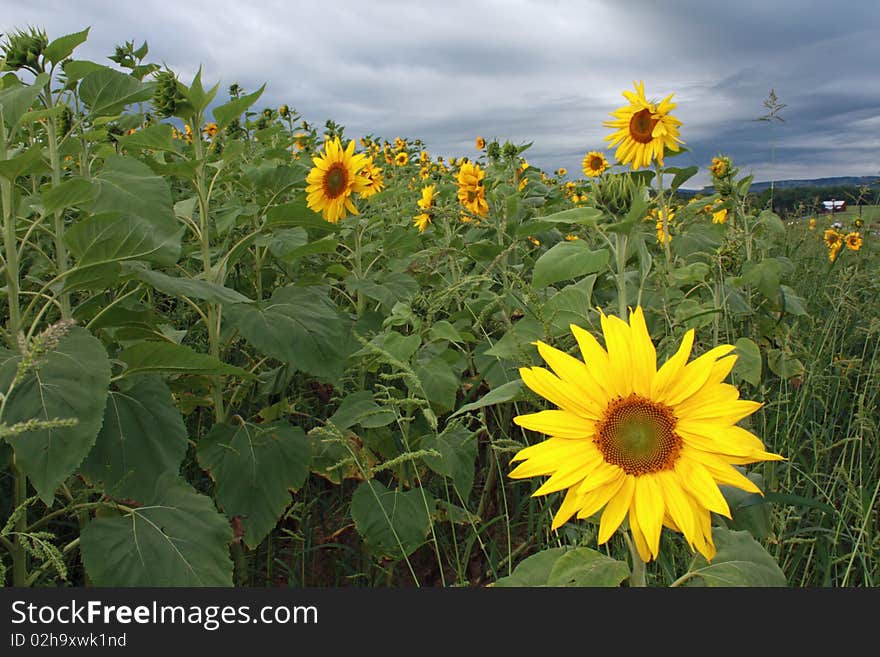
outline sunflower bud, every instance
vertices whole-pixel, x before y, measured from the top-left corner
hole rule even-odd
[[[72,127],[73,119],[73,113],[68,106],[64,106],[58,120],[58,127],[59,137],[64,137],[69,133]]]
[[[494,140],[487,145],[487,154],[490,159],[496,161],[500,158],[501,154],[501,148],[497,140]]]
[[[40,57],[49,43],[47,35],[43,31],[32,28],[27,32],[21,30],[9,35],[7,42],[1,47],[5,58],[5,69],[10,70],[17,70],[24,68],[37,72],[42,71],[43,67],[40,61]]]
[[[183,94],[178,85],[178,82],[173,72],[167,70],[163,71],[159,71],[155,73],[156,87],[152,100],[153,105],[157,114],[163,118],[169,118],[177,115],[185,103],[185,99]]]
[[[287,119],[290,115],[290,111],[288,105],[284,104],[278,108],[278,113],[282,118]]]
[[[505,158],[511,160],[515,159],[519,153],[517,148],[512,142],[506,141],[502,148],[502,153]]]

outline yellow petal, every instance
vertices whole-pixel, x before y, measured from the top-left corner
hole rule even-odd
[[[578,519],[585,519],[590,517],[600,510],[615,495],[622,486],[627,477],[621,470],[619,476],[604,484],[582,495],[581,499],[580,508],[577,515]]]
[[[633,391],[640,396],[649,397],[651,390],[651,385],[656,374],[656,351],[647,328],[642,309],[639,305],[635,310],[630,313],[631,342],[630,346],[633,372],[632,379]]]
[[[616,316],[607,316],[602,314],[600,319],[605,340],[609,362],[609,368],[607,376],[611,379],[612,385],[619,395],[623,397],[629,396],[633,389],[632,385],[633,373],[630,352],[631,334],[629,325]]]
[[[608,483],[626,475],[619,466],[609,464],[603,459],[583,482],[579,486],[577,491],[581,494],[586,494],[603,486]]]
[[[676,462],[674,471],[682,488],[689,492],[699,505],[709,510],[729,518],[731,514],[727,503],[720,491],[715,481],[702,464],[682,454]]]
[[[514,423],[526,429],[543,433],[560,438],[584,439],[593,437],[595,426],[595,422],[563,410],[546,410],[530,414],[515,416],[513,419]]]
[[[665,510],[665,502],[657,480],[652,474],[637,476],[633,502],[633,508],[649,549],[655,558],[659,552],[659,544]]]
[[[697,521],[694,512],[694,504],[688,493],[682,489],[674,473],[670,471],[657,472],[664,498],[666,510],[679,531],[684,535],[693,548],[698,539]]]
[[[690,355],[694,340],[695,330],[691,329],[686,332],[678,351],[661,366],[652,384],[651,399],[658,400],[663,399],[667,389],[675,380],[680,375],[681,371]]]
[[[561,505],[554,516],[551,526],[551,530],[556,530],[567,522],[578,510],[581,504],[583,497],[578,494],[575,488],[569,488]]]
[[[679,375],[674,378],[668,385],[662,397],[657,399],[663,403],[673,406],[680,403],[695,393],[706,383],[716,361],[734,349],[734,345],[722,345],[712,349],[685,366]]]
[[[591,333],[576,325],[572,324],[570,329],[575,337],[584,359],[585,364],[596,385],[601,389],[605,398],[616,397],[619,393],[608,377],[609,365],[608,355]]]
[[[598,539],[600,545],[606,543],[618,528],[629,511],[635,487],[636,478],[632,476],[624,476],[619,490],[607,503],[601,518]]]
[[[646,563],[652,560],[652,555],[634,510],[631,510],[629,514],[629,522],[631,535],[636,547],[638,553],[641,559]]]
[[[700,462],[714,479],[720,484],[731,485],[751,493],[764,495],[754,482],[728,463],[715,455],[685,446],[682,451],[686,456]]]

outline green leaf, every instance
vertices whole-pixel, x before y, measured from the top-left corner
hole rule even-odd
[[[170,189],[168,181],[154,174],[148,166],[137,160],[126,157],[110,156],[105,159],[103,169],[94,179],[99,185],[99,193],[90,209],[92,213],[114,212],[135,218],[145,229],[153,234],[151,241],[162,246],[150,259],[165,264],[174,264],[179,256],[181,238],[185,229],[174,216]]]
[[[530,344],[536,340],[544,338],[544,329],[541,323],[530,317],[526,317],[519,320],[498,340],[484,353],[488,356],[509,359],[518,359],[521,355],[534,350]]]
[[[464,405],[453,413],[450,418],[466,412],[476,410],[488,406],[511,401],[518,401],[524,399],[524,389],[522,379],[516,379],[491,390],[477,401]]]
[[[695,262],[688,265],[672,269],[669,273],[671,283],[677,287],[684,287],[691,286],[706,280],[710,271],[710,267],[707,263],[701,262]]]
[[[630,576],[629,566],[624,562],[616,560],[590,548],[580,547],[567,551],[558,558],[552,567],[547,582],[547,586],[556,587],[617,587]]]
[[[782,309],[789,314],[796,316],[803,316],[808,314],[805,305],[804,299],[795,292],[791,287],[784,285],[780,285],[781,295],[783,305]]]
[[[107,68],[103,65],[87,60],[67,60],[62,63],[62,68],[66,81],[65,88],[70,89],[74,88],[76,83],[90,73]]]
[[[130,151],[140,151],[148,149],[164,151],[175,151],[172,126],[164,123],[159,123],[136,130],[133,134],[120,136],[116,139],[121,147]]]
[[[599,272],[607,265],[609,258],[609,252],[605,249],[592,251],[584,240],[568,241],[558,243],[546,252],[536,261],[533,272],[532,285],[535,289],[563,280],[575,279],[588,274]]]
[[[758,263],[752,262],[746,262],[743,266],[743,280],[747,283],[757,288],[767,298],[774,301],[779,298],[780,281],[782,270],[782,265],[777,259],[769,258]]]
[[[0,112],[8,135],[14,134],[23,115],[28,112],[42,90],[49,80],[49,74],[41,73],[36,77],[31,85],[18,85],[0,90]]]
[[[282,422],[260,425],[243,422],[236,425],[216,424],[198,443],[198,459],[201,466],[208,471],[215,483],[215,498],[229,519],[240,517],[244,530],[244,540],[251,549],[256,548],[275,526],[279,518],[291,501],[290,490],[299,489],[308,477],[312,446],[301,428]]]
[[[185,455],[187,446],[187,431],[180,413],[174,404],[170,390],[159,377],[146,376],[120,382],[120,389],[110,391],[104,414],[104,422],[93,448],[79,470],[94,483],[103,488],[105,494],[116,499],[134,499],[142,503],[151,496],[157,479],[165,473],[176,474]]]
[[[200,494],[176,475],[166,474],[157,480],[153,493],[145,506],[120,517],[101,517],[93,520],[81,531],[81,552],[87,574],[97,586],[131,587],[232,587],[232,563],[229,557],[228,545],[234,536],[226,518],[218,512],[210,498]]]
[[[266,227],[271,228],[302,227],[320,234],[325,234],[333,232],[337,232],[342,228],[338,225],[325,221],[321,214],[315,212],[308,207],[305,201],[298,201],[270,207],[266,214]]]
[[[415,364],[413,369],[429,402],[439,410],[444,412],[454,409],[457,393],[460,386],[460,380],[456,373],[449,364],[440,356],[435,356],[426,362]]]
[[[787,379],[804,374],[806,370],[802,362],[797,358],[783,350],[774,348],[768,351],[768,366],[771,371],[779,377],[783,379]]]
[[[749,383],[755,386],[759,385],[761,380],[762,366],[762,360],[760,350],[757,344],[748,338],[739,338],[735,344],[735,350],[738,357],[733,370],[734,374]]]
[[[197,112],[205,111],[216,95],[219,88],[219,83],[206,92],[201,81],[202,70],[200,66],[189,88],[183,87],[182,90],[193,109]]]
[[[351,515],[357,530],[375,556],[400,559],[414,552],[426,539],[430,526],[430,520],[427,509],[435,505],[428,492],[418,488],[403,492],[396,490],[390,490],[376,480],[362,482],[351,496]],[[428,497],[427,508],[423,495]]]
[[[70,56],[75,48],[87,40],[90,28],[86,28],[85,30],[60,37],[54,40],[47,46],[43,52],[44,57],[49,60],[52,64],[56,64]]]
[[[757,219],[758,224],[758,228],[765,229],[767,232],[776,237],[784,237],[786,233],[785,225],[781,219],[776,213],[769,210],[763,210],[759,215]]]
[[[212,356],[195,352],[190,347],[170,342],[146,341],[128,347],[119,353],[118,359],[126,364],[125,376],[148,373],[186,374],[227,375],[243,378],[253,378],[252,374],[240,368],[226,364]]]
[[[567,286],[552,296],[545,305],[543,311],[545,319],[550,322],[554,330],[558,334],[568,333],[571,323],[581,326],[590,325],[589,310],[594,307],[592,300],[593,287],[597,279],[595,273],[585,277],[576,283]]]
[[[356,279],[350,276],[346,281],[346,286],[349,291],[359,293],[376,300],[390,310],[397,301],[409,301],[419,290],[418,282],[412,277],[402,272],[392,272],[375,276],[370,279]]]
[[[86,75],[82,80],[79,86],[79,96],[89,110],[92,116],[114,116],[120,113],[129,105],[150,100],[155,83],[143,83],[131,76],[106,67],[103,67]]]
[[[565,210],[545,216],[536,217],[536,221],[543,223],[560,223],[595,226],[603,217],[603,212],[597,208],[589,207],[578,207]]]
[[[498,579],[492,586],[497,587],[537,587],[546,586],[551,572],[556,561],[571,548],[558,547],[546,549],[530,556],[521,561],[510,575]]]
[[[215,107],[212,112],[215,121],[221,129],[228,125],[235,119],[240,117],[242,113],[254,104],[262,94],[266,86],[264,83],[258,90],[252,93],[233,100],[225,104]]]
[[[717,552],[712,562],[708,563],[702,555],[697,556],[693,565],[686,575],[688,585],[715,587],[783,587],[787,585],[785,576],[774,559],[751,535],[748,531],[735,531],[720,527],[712,527],[712,533]]]
[[[334,380],[342,374],[349,349],[348,335],[350,328],[350,321],[341,315],[323,286],[298,287],[289,286],[275,289],[269,301],[255,304],[235,304],[225,310],[224,318],[243,335],[244,339],[260,352],[288,363],[294,367],[326,380]]]
[[[664,170],[667,173],[674,173],[674,177],[670,184],[670,187],[673,191],[677,189],[696,174],[698,170],[697,165],[684,168],[670,167]]]
[[[46,214],[52,214],[57,211],[71,207],[87,204],[94,199],[98,192],[97,188],[90,179],[76,176],[68,179],[56,186],[45,186],[41,194],[43,204]]]
[[[6,401],[1,421],[9,425],[34,419],[43,420],[73,418],[78,421],[74,426],[37,429],[6,438],[15,450],[16,460],[44,502],[51,507],[57,488],[80,464],[92,448],[102,424],[110,380],[110,365],[105,349],[99,340],[82,328],[74,327],[40,358],[39,365],[16,384]],[[22,355],[0,349],[0,388],[6,392],[14,378]]]
[[[493,584],[497,587],[618,587],[630,574],[628,565],[589,548],[581,547],[575,548],[563,547],[546,549],[527,558],[518,564],[511,575],[499,579]]]
[[[721,224],[697,224],[689,225],[683,233],[673,233],[673,238],[671,244],[671,249],[674,254],[688,261],[692,260],[694,256],[702,254],[712,254],[721,244],[724,238],[725,226]]]
[[[185,297],[204,300],[211,303],[222,304],[248,303],[254,301],[244,295],[234,290],[215,283],[192,278],[185,278],[170,276],[161,272],[152,270],[142,270],[137,273],[137,278],[144,281],[159,291],[172,296]]]
[[[723,522],[731,529],[738,530],[747,530],[756,540],[761,541],[766,539],[770,532],[770,510],[762,494],[749,492],[733,486],[725,485],[718,485],[727,502],[731,512],[731,518],[722,518]],[[759,488],[763,488],[763,477],[758,473],[747,473],[741,468],[736,468]]]
[[[12,182],[13,182],[20,176],[36,172],[47,168],[43,160],[41,146],[37,144],[20,154],[0,161],[0,176]]]
[[[478,447],[477,440],[477,433],[458,424],[454,423],[447,426],[441,434],[424,436],[419,446],[424,449],[433,449],[441,453],[441,457],[424,456],[423,459],[430,469],[439,474],[451,478],[456,490],[463,500],[467,501],[473,485]]]
[[[369,391],[363,390],[348,395],[344,398],[336,412],[329,418],[330,422],[339,429],[344,430],[358,424],[366,428],[374,428],[388,425],[393,422],[396,416],[393,410],[380,407],[374,400],[372,395]]]

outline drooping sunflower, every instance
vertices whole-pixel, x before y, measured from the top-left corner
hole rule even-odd
[[[338,137],[324,143],[324,152],[313,158],[314,165],[306,179],[307,206],[316,212],[321,212],[325,220],[335,224],[349,213],[357,215],[358,211],[351,198],[354,193],[362,194],[369,184],[368,179],[360,173],[368,161],[364,154],[354,154],[355,142],[350,141],[344,151]]]
[[[485,217],[488,213],[488,204],[485,197],[485,190],[483,184],[485,173],[479,165],[469,162],[464,162],[461,166],[457,175],[458,192],[457,194],[459,202],[471,213],[480,217]]]
[[[520,450],[512,460],[521,462],[509,475],[514,478],[551,475],[533,495],[568,490],[551,524],[556,530],[574,516],[583,520],[602,510],[597,541],[603,545],[626,519],[638,552],[644,562],[657,558],[662,526],[683,534],[690,547],[712,560],[715,551],[711,530],[711,512],[730,517],[730,509],[717,485],[725,484],[758,494],[762,491],[734,466],[784,458],[767,451],[760,439],[736,423],[759,409],[760,403],[739,399],[739,390],[724,381],[736,361],[732,345],[719,345],[688,363],[694,340],[694,330],[687,331],[677,352],[658,369],[655,350],[640,307],[634,309],[628,323],[614,316],[600,316],[605,348],[589,332],[575,325],[570,327],[583,355],[583,361],[541,342],[536,342],[539,352],[552,370],[530,366],[519,371],[526,386],[559,407],[513,418],[522,428],[550,435],[544,441]]]
[[[485,140],[482,136],[478,136],[475,141],[475,146],[477,150],[484,150],[486,146],[486,144]]]
[[[679,127],[682,122],[668,113],[677,106],[671,102],[672,93],[659,104],[647,101],[645,95],[643,82],[634,83],[636,92],[624,91],[623,95],[630,103],[612,112],[613,120],[604,122],[604,126],[616,129],[614,133],[606,137],[606,141],[610,141],[609,148],[617,147],[615,157],[621,164],[630,164],[633,170],[649,166],[655,159],[662,167],[665,147],[675,152],[679,150],[679,144],[683,143],[679,138]]]
[[[603,153],[596,151],[590,151],[585,156],[582,163],[582,168],[585,175],[589,177],[599,177],[609,166],[608,162]]]
[[[360,174],[367,180],[367,184],[361,193],[361,198],[368,198],[376,194],[384,189],[384,177],[382,169],[375,165],[372,158],[368,158]]]
[[[426,212],[422,212],[424,213],[420,213],[414,217],[414,226],[417,227],[420,233],[424,232],[427,227],[431,222],[431,216]]]
[[[858,231],[848,233],[844,238],[844,241],[848,249],[855,251],[857,251],[861,248],[863,241]]]

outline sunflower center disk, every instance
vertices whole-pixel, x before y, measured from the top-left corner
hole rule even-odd
[[[676,420],[670,408],[632,394],[628,398],[615,400],[609,404],[597,428],[596,443],[606,462],[618,466],[631,476],[672,469],[681,449],[682,440],[675,432]]]
[[[600,158],[593,156],[590,160],[589,166],[593,170],[599,170],[602,166],[602,161]]]
[[[652,118],[652,114],[650,110],[646,109],[642,109],[631,117],[629,125],[629,130],[631,138],[635,141],[644,144],[651,142],[654,128],[659,121],[658,119]]]
[[[348,176],[347,171],[344,165],[340,163],[336,163],[329,168],[324,177],[324,186],[325,195],[330,198],[336,198],[342,195],[346,188],[348,180]]]

